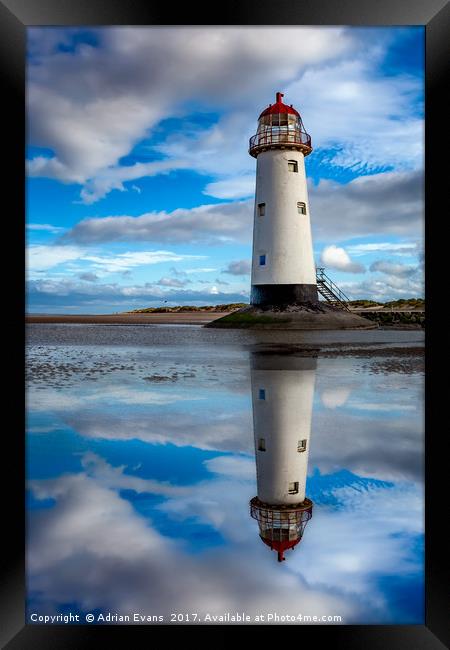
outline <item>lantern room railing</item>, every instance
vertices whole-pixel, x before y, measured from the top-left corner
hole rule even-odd
[[[249,145],[249,152],[253,157],[257,156],[259,152],[269,148],[284,145],[290,148],[302,150],[305,155],[312,151],[311,140],[310,135],[305,132],[298,129],[293,129],[292,126],[287,125],[285,126],[273,127],[258,131],[255,135],[250,138]]]
[[[274,541],[281,541],[298,539],[302,537],[306,524],[312,516],[312,510],[313,504],[311,500],[306,498],[303,503],[293,506],[272,506],[263,503],[255,496],[250,502],[250,511],[251,517],[257,520],[260,528],[261,537]]]

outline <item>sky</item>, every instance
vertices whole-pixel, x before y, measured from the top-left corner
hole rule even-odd
[[[422,27],[121,27],[92,28],[28,28],[27,84],[27,308],[29,312],[69,313],[110,313],[151,306],[243,302],[249,301],[255,171],[255,159],[248,155],[248,140],[256,131],[258,114],[282,91],[285,102],[297,108],[312,139],[313,151],[306,161],[315,260],[351,299],[367,298],[380,301],[423,296],[424,31]]]

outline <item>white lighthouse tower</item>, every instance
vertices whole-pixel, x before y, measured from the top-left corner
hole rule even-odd
[[[312,151],[311,138],[306,132],[299,112],[294,108],[283,103],[283,93],[276,92],[276,103],[265,109],[259,117],[257,133],[250,139],[249,153],[257,159],[255,207],[254,216],[251,305],[279,305],[297,303],[317,303],[318,299],[315,264],[313,254],[309,206],[304,158]]]
[[[284,560],[284,551],[295,547],[301,540],[306,524],[311,517],[313,504],[305,492],[310,440],[312,409],[316,367],[316,357],[297,357],[291,354],[272,354],[253,352],[251,360],[251,375],[257,482],[257,496],[250,501],[251,516],[257,520],[262,541],[278,553],[278,562]]]

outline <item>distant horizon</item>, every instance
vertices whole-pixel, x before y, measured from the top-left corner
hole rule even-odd
[[[71,315],[75,316],[108,315],[131,312],[133,311],[147,309],[165,309],[163,308],[171,309],[192,307],[201,308],[211,308],[226,305],[231,305],[235,303],[212,303],[214,304],[184,305],[162,305],[150,307],[147,306],[137,307],[133,310],[109,311],[99,311],[95,312],[89,311],[73,313],[75,312],[42,312],[26,311],[26,315],[41,316],[66,316]],[[378,304],[386,304],[391,302],[408,301],[416,301],[416,300],[425,302],[424,298],[412,297],[414,298],[398,298],[393,301],[387,301]],[[364,299],[358,299],[354,301],[350,301],[350,303],[362,301],[373,302],[371,299],[366,298]],[[249,304],[248,302],[240,301],[243,304]]]
[[[28,27],[27,104],[27,313],[110,313],[170,303],[183,304],[249,302],[255,174],[255,161],[248,153],[248,140],[255,132],[258,115],[279,93],[301,113],[306,130],[311,134],[313,151],[306,160],[315,264],[326,267],[335,283],[352,299],[371,299],[382,302],[424,294],[423,232],[424,228],[423,169],[424,145],[424,27],[126,27]]]

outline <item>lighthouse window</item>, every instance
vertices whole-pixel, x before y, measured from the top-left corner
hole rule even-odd
[[[261,203],[259,204],[258,205],[258,215],[260,216],[264,216],[265,214],[265,203]]]
[[[265,400],[265,389],[259,389],[259,400]]]
[[[305,214],[306,216],[306,203],[302,202],[297,202],[297,207],[299,215],[300,214]]]
[[[263,438],[259,438],[258,443],[258,451],[266,451],[265,439]]]
[[[307,439],[303,439],[298,441],[298,446],[297,450],[298,452],[302,452],[306,451],[307,443]]]
[[[277,114],[272,114],[272,126],[278,127],[279,126],[286,126],[288,123],[288,114],[286,113],[275,113]]]
[[[298,172],[298,165],[297,161],[293,161],[292,160],[288,161],[288,170],[292,172]]]
[[[261,266],[265,266],[266,264],[266,255],[264,254],[259,256],[259,265]]]
[[[299,483],[297,482],[290,482],[289,485],[288,493],[291,494],[297,494],[299,491]]]

